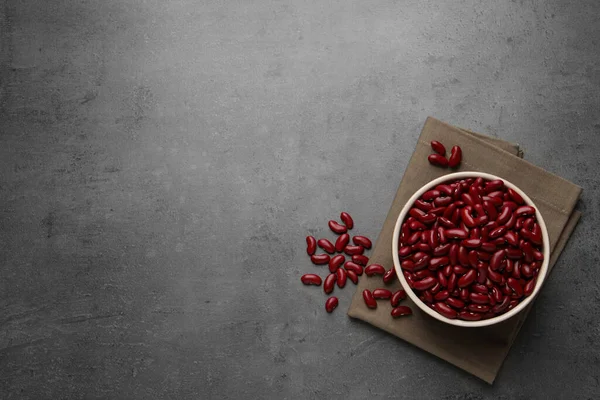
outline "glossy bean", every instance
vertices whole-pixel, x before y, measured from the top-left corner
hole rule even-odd
[[[442,207],[441,213],[438,214],[432,210],[431,209],[430,213],[433,213],[437,215],[442,215],[445,211],[445,207],[446,207],[454,201],[451,197],[443,197],[441,196],[434,199],[434,205],[439,208]]]
[[[393,307],[397,307],[402,300],[406,299],[407,295],[406,291],[402,289],[400,289],[393,294],[390,300],[391,302],[391,306]]]
[[[335,273],[340,266],[345,263],[345,256],[341,255],[337,255],[333,257],[332,257],[329,262],[329,270],[331,273]]]
[[[346,212],[342,212],[340,215],[340,218],[348,230],[350,230],[354,227],[354,223],[353,219],[350,214]]]
[[[446,265],[448,266],[444,267],[442,271],[445,277],[446,275],[447,279],[453,272],[452,265]]]
[[[458,287],[461,288],[466,287],[473,283],[477,277],[477,273],[476,269],[471,269],[459,279],[458,280]]]
[[[481,239],[477,238],[474,238],[470,239],[466,239],[461,242],[461,245],[465,247],[466,248],[474,249],[475,248],[479,248],[481,245]]]
[[[344,252],[348,255],[352,256],[353,255],[362,255],[364,252],[364,247],[360,246],[356,246],[348,245],[344,248]]]
[[[496,223],[500,226],[504,225],[510,218],[512,214],[510,208],[506,207],[502,207],[500,213],[496,219]]]
[[[471,294],[470,292],[470,299],[473,303],[480,304],[488,304],[489,302],[489,297],[486,295],[480,293],[476,293],[472,292]]]
[[[460,264],[461,265],[465,267],[469,266],[469,259],[468,255],[469,253],[468,249],[462,246],[459,246],[458,251],[458,260]]]
[[[461,200],[468,204],[466,205],[471,207],[475,205],[475,201],[471,195],[470,193],[462,193],[461,198]]]
[[[319,247],[320,247],[328,253],[332,254],[335,253],[335,246],[327,239],[319,239],[317,243]]]
[[[436,270],[439,268],[449,264],[449,259],[446,255],[441,257],[435,257],[430,259],[429,264],[430,268],[434,270]]]
[[[476,268],[478,264],[479,260],[477,252],[475,250],[471,250],[468,254],[468,258],[469,264],[472,268]]]
[[[331,297],[329,298],[328,298],[325,304],[325,308],[328,313],[331,313],[338,306],[339,302],[337,297]]]
[[[412,233],[407,239],[406,244],[411,245],[412,245],[420,241],[421,237],[421,233],[419,231]]]
[[[536,250],[533,251],[533,256],[534,260],[538,261],[542,261],[544,260],[544,256],[543,252]]]
[[[431,141],[431,143],[430,144],[432,149],[437,153],[442,156],[445,156],[446,154],[446,149],[444,145],[438,141]]]
[[[476,321],[481,320],[482,316],[482,314],[468,311],[462,311],[458,313],[458,318],[466,321]]]
[[[487,275],[490,280],[495,283],[501,284],[504,280],[504,278],[502,274],[497,272],[490,267],[492,266],[488,266],[488,271]]]
[[[406,270],[411,272],[414,271],[414,262],[410,260],[405,260],[401,261],[401,267]]]
[[[352,271],[358,275],[359,276],[361,276],[363,273],[363,267],[352,261],[346,261],[344,265],[344,268],[348,271]]]
[[[445,236],[449,239],[467,239],[468,237],[468,232],[465,230],[457,228],[452,228],[454,229],[446,229],[445,232]]]
[[[435,303],[434,304],[434,309],[440,314],[445,317],[449,319],[455,319],[457,316],[459,314],[445,303],[443,302],[437,302]]]
[[[343,225],[342,225],[337,222],[333,220],[330,220],[328,224],[330,229],[335,233],[340,234],[346,233],[347,231],[347,227]]]
[[[466,274],[469,270],[469,268],[461,266],[462,265],[457,265],[453,266],[453,272],[458,275],[462,275]]]
[[[374,309],[377,308],[377,303],[371,292],[367,289],[365,289],[362,293],[363,299],[368,308]]]
[[[324,281],[323,287],[326,294],[330,294],[334,289],[337,277],[336,274],[332,273],[327,276]]]
[[[523,296],[524,292],[523,293],[523,288],[516,278],[511,277],[507,279],[507,283],[508,285],[516,295],[520,297]]]
[[[381,275],[383,276],[386,272],[385,268],[381,265],[377,264],[371,264],[364,269],[365,274],[368,276]]]
[[[403,316],[407,316],[412,314],[412,311],[410,307],[406,306],[400,306],[393,308],[391,312],[391,316],[394,318],[398,318]]]
[[[531,267],[531,265],[529,264],[522,264],[521,267],[521,275],[527,278],[529,278],[533,277],[534,271]]]
[[[503,297],[500,301],[498,301],[496,305],[492,307],[491,311],[496,314],[500,314],[504,312],[507,308],[508,307],[511,300],[510,297],[506,296],[507,297]]]
[[[467,306],[467,307],[469,311],[480,313],[486,313],[490,310],[490,306],[489,305],[479,304],[474,304],[472,303]]]
[[[322,282],[322,281],[321,277],[315,274],[306,274],[301,277],[301,279],[302,283],[306,285],[313,285],[320,286]]]
[[[458,275],[453,273],[452,273],[448,279],[448,284],[447,288],[449,292],[451,292],[456,288],[458,279]]]
[[[488,216],[490,220],[495,221],[498,216],[497,210],[496,209],[492,202],[488,200],[484,200],[482,204],[483,204],[483,208],[485,212]]]
[[[421,197],[423,200],[428,202],[432,201],[436,198],[440,196],[441,192],[440,194],[439,190],[432,189],[425,192]]]
[[[330,260],[330,256],[327,254],[320,254],[318,255],[313,255],[311,256],[311,260],[314,264],[319,265],[321,265],[328,264]]]
[[[395,268],[392,268],[386,272],[383,277],[383,281],[385,284],[389,284],[395,281],[397,277]]]
[[[470,292],[469,291],[467,288],[461,288],[459,294],[461,300],[467,302],[469,299]]]
[[[525,296],[528,296],[532,294],[535,288],[537,279],[535,277],[527,282],[523,288],[523,292]]]
[[[471,286],[471,290],[476,293],[485,294],[487,295],[488,293],[488,287],[482,284],[476,283],[478,284],[474,284]]]
[[[428,156],[428,160],[430,164],[434,165],[435,166],[442,167],[444,168],[449,166],[448,161],[444,156],[437,154],[432,154]]]
[[[404,258],[409,257],[412,253],[413,250],[412,250],[411,246],[404,246],[399,249],[398,254],[400,258]]]
[[[338,268],[336,272],[336,282],[339,288],[341,288],[345,287],[347,280],[347,273],[345,269],[343,268]]]
[[[370,239],[364,236],[354,236],[352,239],[353,243],[356,245],[362,246],[366,249],[371,249],[372,245],[372,243]]]
[[[387,289],[380,288],[378,289],[374,289],[372,292],[373,297],[376,299],[382,299],[386,300],[390,299],[392,295],[391,291]]]
[[[346,271],[347,275],[347,278],[355,284],[357,284],[359,279],[358,275],[352,270],[348,270]]]
[[[434,286],[437,282],[437,280],[433,277],[426,277],[426,278],[416,281],[413,284],[413,288],[417,290],[422,291],[426,290]]]
[[[518,260],[522,258],[523,256],[523,252],[521,249],[509,248],[507,249],[506,250],[506,257],[513,260]]]
[[[446,243],[446,244],[441,245],[434,248],[433,251],[433,255],[434,257],[438,257],[446,255],[449,253],[452,246],[450,243]]]
[[[413,221],[409,223],[409,225],[410,229],[414,231],[422,231],[427,229],[427,227],[422,222],[418,221]]]
[[[413,245],[413,251],[417,251],[429,253],[431,250],[431,249],[428,244],[423,242],[420,242]]]
[[[507,231],[507,230],[506,226],[501,226],[499,227],[494,229],[489,232],[489,237],[490,239],[494,239],[504,235]]]
[[[348,244],[350,239],[350,235],[346,233],[340,235],[337,239],[334,246],[336,251],[341,253]]]
[[[524,202],[524,200],[521,195],[517,193],[514,189],[510,188],[508,188],[507,191],[508,195],[513,201],[519,205],[523,204]]]
[[[439,244],[439,239],[437,230],[433,229],[432,229],[428,231],[427,236],[427,242],[429,245],[431,249],[435,249]]]
[[[450,295],[448,291],[449,290],[441,290],[434,295],[434,300],[438,301],[442,301],[446,300],[449,296]]]
[[[446,299],[446,304],[447,304],[457,309],[461,309],[465,307],[465,305],[464,301],[461,300],[454,297],[448,297],[450,298]]]
[[[415,261],[414,266],[414,271],[417,271],[427,267],[431,258],[429,255],[425,254],[424,256]]]
[[[448,161],[448,165],[450,168],[454,168],[458,167],[461,162],[462,158],[462,149],[458,146],[453,146],[451,150],[451,154]]]
[[[433,205],[421,199],[419,199],[415,201],[414,206],[426,213],[430,211],[433,207]]]
[[[439,224],[443,227],[447,229],[457,228],[456,227],[456,225],[451,221],[443,216],[438,218]]]
[[[478,259],[484,261],[488,261],[491,259],[492,255],[492,254],[482,251],[477,251]]]
[[[360,265],[365,266],[368,264],[369,259],[367,256],[361,255],[353,255],[352,258],[352,262],[353,262]]]
[[[502,249],[495,252],[494,252],[490,260],[489,265],[492,270],[496,271],[500,269],[500,265],[503,259],[505,258],[506,254],[506,250]]]
[[[307,254],[310,256],[314,255],[316,251],[317,244],[316,239],[312,236],[308,236],[306,237],[307,249]]]

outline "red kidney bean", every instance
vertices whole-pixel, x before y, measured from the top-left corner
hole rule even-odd
[[[529,217],[531,218],[528,218],[524,221],[523,226],[526,230],[531,231],[533,230],[533,226],[535,222],[533,217]]]
[[[481,229],[478,227],[476,227],[472,229],[469,234],[469,239],[465,239],[467,240],[472,239],[476,239],[481,240]]]
[[[462,193],[461,198],[467,205],[468,206],[472,207],[475,203],[475,201],[471,195],[470,193]],[[464,220],[464,215],[463,218]]]
[[[488,287],[484,285],[478,283],[472,285],[471,290],[474,292],[482,294],[488,294]]]
[[[394,268],[392,268],[386,272],[383,277],[383,281],[386,285],[395,281],[397,276]]]
[[[469,299],[470,292],[469,291],[467,288],[462,288],[459,293],[460,299],[463,301],[467,302]]]
[[[514,261],[509,259],[506,259],[502,261],[501,265],[500,270],[504,270],[504,272],[510,274],[514,269]]]
[[[505,285],[501,287],[502,293],[507,296],[510,296],[512,293],[512,289],[507,285],[509,284],[505,284]]]
[[[522,264],[521,267],[521,274],[527,278],[532,278],[534,273],[533,270],[529,264]]]
[[[439,217],[438,220],[439,224],[445,228],[449,229],[456,228],[456,225],[455,225],[448,219],[444,217]]]
[[[405,258],[410,256],[413,250],[412,249],[410,246],[404,246],[400,248],[398,253],[400,258]]]
[[[446,229],[445,232],[445,236],[450,239],[467,239],[468,237],[468,232],[465,230],[457,228],[452,228],[454,229]]]
[[[344,265],[344,268],[348,271],[352,271],[355,273],[359,276],[361,276],[363,273],[363,268],[362,266],[357,264],[352,261],[346,261]]]
[[[441,290],[441,286],[438,281],[432,288],[427,291],[430,291],[432,295],[434,295]]]
[[[342,212],[340,215],[340,218],[348,230],[351,230],[354,226],[354,222],[350,214],[346,212]]]
[[[462,149],[458,146],[453,146],[451,150],[451,154],[448,161],[448,166],[452,168],[456,168],[461,162],[462,156]]]
[[[327,252],[331,254],[332,254],[335,252],[335,248],[333,244],[327,239],[319,239],[317,243],[319,247],[320,247]]]
[[[418,221],[411,221],[409,225],[410,229],[414,231],[422,231],[427,229],[427,228],[422,222]]]
[[[443,227],[439,227],[437,228],[437,232],[439,239],[439,243],[441,244],[445,244],[447,243],[447,239],[445,231]]]
[[[368,308],[374,309],[377,308],[377,303],[371,292],[367,289],[365,289],[362,293],[363,299]]]
[[[461,309],[465,307],[465,303],[461,300],[454,297],[449,297],[445,302],[452,307],[456,308],[457,309]]]
[[[427,238],[427,232],[425,231],[421,231],[420,234],[421,234],[420,238],[420,242],[424,244],[427,244],[428,239]],[[428,245],[427,245],[429,249],[430,249]],[[427,252],[429,251],[428,249]]]
[[[345,287],[347,279],[347,273],[345,269],[343,268],[338,268],[336,272],[336,281],[339,288],[341,288]]]
[[[448,161],[444,156],[437,154],[432,154],[428,156],[428,160],[430,164],[441,167],[445,167],[444,168],[448,166]]]
[[[427,277],[421,280],[413,282],[413,288],[417,290],[422,291],[426,290],[434,286],[437,282],[435,278],[433,277]]]
[[[465,247],[461,246],[459,246],[458,251],[458,258],[460,265],[464,266],[465,267],[469,265],[469,260],[468,256],[469,252]]]
[[[456,202],[452,203],[446,208],[446,209],[442,215],[445,219],[450,220],[454,212],[457,208],[457,206]]]
[[[421,237],[421,232],[417,231],[417,232],[412,233],[408,238],[406,242],[407,244],[412,245],[420,241]]]
[[[344,248],[344,252],[348,255],[353,256],[351,255],[363,254],[364,250],[364,247],[360,246],[354,246],[348,245]]]
[[[507,230],[506,226],[501,226],[499,227],[494,229],[489,232],[489,238],[494,239],[504,235],[505,234]]]
[[[468,254],[468,258],[469,264],[472,268],[476,268],[478,264],[479,260],[477,252],[475,250],[471,250]]]
[[[352,270],[348,270],[346,271],[348,279],[352,281],[355,284],[357,284],[359,279],[358,275]]]
[[[452,265],[448,265],[444,267],[442,271],[444,275],[448,278],[453,272]]]
[[[452,196],[453,188],[452,186],[445,184],[441,184],[437,186],[434,188],[440,192],[440,194],[444,194],[447,196]]]
[[[533,248],[530,242],[524,242],[524,243],[521,247],[524,257],[526,262],[529,263],[533,262],[534,258],[533,257]]]
[[[523,222],[524,224],[525,217],[519,217],[521,218],[517,218],[515,225],[515,228],[518,232],[523,226]]]
[[[483,191],[486,194],[491,193],[489,192],[497,191],[503,188],[505,183],[501,180],[493,180],[485,183]]]
[[[427,252],[427,253],[431,251],[431,249],[428,244],[421,242],[420,243],[416,243],[416,244],[411,247],[413,247],[413,251]]]
[[[406,299],[407,295],[405,290],[400,289],[393,294],[390,301],[391,301],[391,303],[392,307],[396,307],[399,305],[400,301]]]
[[[429,203],[424,201],[424,200],[419,199],[415,201],[414,206],[421,210],[425,213],[429,212],[433,207],[433,205]]]
[[[474,303],[467,305],[468,310],[479,313],[486,313],[490,310],[490,306],[489,305],[479,304],[472,304]]]
[[[426,268],[429,264],[431,258],[429,255],[425,254],[424,256],[414,263],[414,270],[417,271]]]
[[[391,312],[391,316],[394,318],[398,318],[404,316],[411,315],[412,311],[409,307],[405,306],[399,306],[394,308],[393,308]]]
[[[369,259],[367,256],[361,255],[353,255],[352,257],[352,261],[357,264],[365,266],[368,264]]]
[[[462,311],[458,314],[458,318],[467,321],[477,321],[482,319],[482,314],[468,311]]]
[[[526,205],[518,207],[514,212],[514,215],[517,217],[527,216],[534,215],[535,213],[535,208],[531,206]]]
[[[496,305],[492,307],[492,312],[496,314],[500,314],[504,312],[507,308],[508,307],[510,302],[510,298],[509,297],[505,297],[500,301],[498,301]]]
[[[508,285],[518,297],[522,297],[524,293],[523,288],[517,279],[511,277],[507,279],[507,283]]]
[[[460,217],[460,209],[458,208],[456,209],[455,209],[450,219],[452,223],[453,223],[458,226],[459,225]],[[462,229],[461,227],[460,229]],[[461,224],[462,226],[462,223]]]
[[[477,238],[476,239],[472,238],[473,239],[466,239],[461,242],[462,246],[463,246],[466,248],[477,248],[481,246],[481,239]]]
[[[437,230],[432,229],[432,230],[427,231],[427,242],[429,245],[431,249],[435,249],[439,244],[439,241],[438,234]]]
[[[471,269],[459,279],[458,280],[458,287],[461,288],[466,287],[472,284],[475,280],[477,276],[477,272],[475,269]]]
[[[492,266],[489,266],[487,275],[492,282],[500,284],[504,281],[504,279],[503,275],[497,272],[490,267]]]
[[[453,272],[458,275],[463,275],[469,271],[469,269],[460,265],[457,265],[453,266]]]
[[[486,287],[487,287],[491,289],[494,285],[494,283],[488,278],[487,278],[485,283]],[[488,266],[488,270],[489,272],[489,268]]]
[[[537,250],[534,250],[533,252],[533,256],[534,260],[538,261],[542,261],[544,260],[544,256],[542,252]]]
[[[380,275],[384,275],[386,271],[384,267],[378,264],[371,264],[364,269],[364,271],[367,276]]]
[[[506,256],[511,259],[516,260],[518,260],[522,258],[523,257],[523,253],[521,249],[508,248],[507,250],[506,248]]]
[[[432,190],[427,191],[421,196],[423,200],[428,202],[432,201],[436,198],[440,196],[441,193],[437,190],[434,189]]]
[[[424,278],[433,276],[432,272],[431,271],[427,269],[424,269],[416,272],[414,272],[413,276],[415,280],[419,280]]]
[[[458,279],[458,276],[454,273],[450,275],[450,276],[448,279],[448,283],[447,290],[450,292],[452,292],[456,287]]]
[[[503,259],[505,258],[506,254],[506,250],[502,249],[495,252],[490,260],[489,265],[492,270],[496,271],[500,269],[500,265]]]
[[[433,251],[433,255],[436,257],[438,257],[446,255],[449,253],[452,246],[450,243],[445,243],[447,244],[444,244],[434,248]]]
[[[337,297],[329,297],[326,302],[325,304],[325,308],[328,313],[331,313],[338,306],[339,302]]]
[[[481,246],[481,250],[490,253],[495,253],[497,249],[497,247],[494,243],[488,242],[482,242]]]
[[[431,141],[431,143],[430,143],[433,150],[437,153],[442,156],[445,156],[446,152],[446,150],[443,144],[438,141]]]
[[[516,222],[516,218],[514,214],[511,214],[510,218],[509,219],[504,226],[509,230],[513,228]]]
[[[504,201],[503,203],[503,207],[507,207],[508,208],[512,211],[516,210],[518,207],[518,206],[515,202],[511,201]]]
[[[335,250],[341,253],[348,244],[350,240],[350,235],[346,233],[344,233],[338,237],[335,243]]]
[[[451,265],[456,265],[458,262],[458,257],[459,245],[455,243],[454,243],[450,245],[448,253],[449,260]]]
[[[517,248],[519,239],[517,235],[514,231],[507,231],[505,235],[504,236],[505,241],[510,245]]]
[[[520,205],[524,203],[524,201],[520,194],[519,194],[514,190],[512,188],[508,188],[507,191],[509,197],[516,203]]]
[[[460,212],[460,214],[462,221],[467,227],[472,228],[476,227],[477,223],[475,219],[473,218],[471,214],[472,210],[472,206],[467,206],[463,208],[462,208]],[[465,196],[465,194],[462,195]]]
[[[436,270],[441,267],[448,265],[449,261],[449,258],[445,256],[441,257],[437,257],[433,258],[429,261],[429,265],[432,269]]]
[[[307,254],[310,256],[314,255],[316,251],[317,244],[316,239],[312,236],[308,236],[306,237],[307,249]]]
[[[322,282],[322,278],[315,274],[306,274],[301,277],[301,279],[302,283],[306,285],[313,285],[320,286]]]
[[[372,244],[371,240],[364,236],[354,236],[353,239],[352,238],[354,244],[357,245],[361,246],[367,249],[371,249],[372,245]]]
[[[450,319],[455,319],[458,315],[456,311],[449,307],[446,303],[442,302],[437,302],[435,303],[434,304],[434,309],[443,316]]]
[[[477,281],[478,283],[483,284],[486,282],[487,278],[488,265],[486,263],[480,262],[479,261],[477,268]]]
[[[437,215],[442,213],[444,211],[439,209],[441,208],[434,208],[427,214],[422,218],[422,222],[426,224],[427,225],[429,225],[433,223],[437,220]]]
[[[482,201],[487,201],[491,203],[494,207],[500,207],[503,203],[503,201],[501,197],[494,197],[486,196],[482,196]]]
[[[504,194],[504,192],[502,191],[494,191],[487,194],[487,196],[491,198],[499,198],[501,201],[500,205],[501,203],[502,205],[502,201]]]
[[[390,290],[381,288],[380,289],[376,289],[372,291],[372,294],[375,299],[383,299],[387,300],[391,298],[392,294],[392,292]]]
[[[333,257],[332,257],[329,262],[329,270],[331,273],[335,273],[340,266],[345,263],[345,257],[342,255],[337,255]]]
[[[442,196],[438,197],[434,200],[434,204],[439,208],[443,208],[443,209],[439,215],[443,215],[443,212],[445,212],[445,207],[446,207],[454,201],[451,197],[440,197]],[[429,212],[434,214],[433,210]]]
[[[541,228],[536,222],[533,227],[532,234],[530,240],[533,243],[537,245],[542,245],[543,241],[542,233]]]
[[[449,290],[442,290],[440,291],[434,295],[434,300],[439,301],[444,301],[444,300],[448,299],[449,295],[450,295],[448,291]]]
[[[311,260],[314,264],[319,265],[321,265],[328,264],[330,260],[330,256],[327,254],[320,254],[318,255],[313,255],[311,256]]]
[[[482,200],[481,197],[479,190],[475,184],[474,184],[469,187],[469,191],[468,192],[472,199],[474,203],[474,207],[478,205],[481,205]],[[482,212],[483,214],[483,210],[482,208]]]
[[[510,218],[511,214],[511,212],[510,208],[506,207],[502,207],[500,213],[496,219],[496,223],[500,226],[504,225]]]
[[[507,309],[508,310],[510,310],[514,308],[518,305],[519,301],[517,300],[511,300]]]
[[[347,231],[347,227],[343,225],[342,225],[337,222],[333,220],[330,220],[328,224],[330,229],[335,233],[339,234],[346,233]]]
[[[411,271],[411,272],[414,271],[414,263],[410,260],[403,260],[401,263],[401,267],[406,270]]]
[[[336,274],[333,273],[328,275],[325,279],[323,287],[326,294],[329,294],[333,292],[337,277]]]
[[[479,293],[470,292],[470,299],[473,303],[480,304],[488,304],[489,302],[489,297],[486,295]]]
[[[532,294],[535,288],[536,284],[537,278],[534,278],[530,280],[524,285],[523,290],[525,296],[528,296]]]
[[[496,286],[493,286],[492,289],[491,297],[497,302],[495,303],[499,303],[503,300],[504,296],[500,289]]]

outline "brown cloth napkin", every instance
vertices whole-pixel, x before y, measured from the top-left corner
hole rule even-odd
[[[550,173],[522,159],[523,154],[518,145],[449,125],[430,117],[426,121],[415,149],[371,255],[370,262],[380,264],[388,269],[393,268],[392,247],[393,230],[400,211],[408,200],[421,186],[438,177],[455,171],[432,166],[426,159],[431,152],[430,141],[437,140],[449,147],[459,144],[463,151],[463,159],[458,171],[480,171],[490,173],[506,179],[524,190],[536,204],[548,228],[551,250],[550,271],[554,265],[580,218],[580,213],[573,210],[582,190],[577,185]],[[436,320],[424,313],[408,299],[402,303],[412,308],[414,315],[394,320],[390,315],[391,305],[380,301],[376,310],[367,309],[362,298],[362,290],[382,287],[381,278],[368,278],[360,280],[348,312],[349,317],[361,319],[441,358],[492,384],[522,324],[530,311],[531,306],[512,318],[494,326],[479,328],[466,328],[451,326]],[[399,281],[388,287],[394,291],[401,288]]]

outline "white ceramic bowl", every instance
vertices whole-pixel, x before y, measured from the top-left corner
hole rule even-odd
[[[464,327],[480,327],[492,325],[499,323],[512,317],[522,311],[535,298],[544,282],[547,275],[549,259],[549,241],[547,229],[543,219],[537,208],[531,199],[520,189],[505,179],[490,174],[472,171],[449,174],[438,178],[431,181],[419,189],[408,201],[401,211],[396,223],[393,236],[392,249],[394,264],[398,277],[402,285],[413,302],[424,312],[436,319],[452,325]],[[536,215],[537,221],[542,230],[544,259],[537,278],[536,286],[531,295],[527,297],[511,310],[501,315],[489,319],[477,321],[468,321],[456,319],[450,319],[443,316],[422,302],[410,287],[403,274],[398,253],[398,248],[401,226],[414,202],[425,192],[442,183],[458,179],[476,178],[481,177],[488,180],[502,179],[506,187],[511,188],[521,195],[527,204],[533,206],[536,210]]]

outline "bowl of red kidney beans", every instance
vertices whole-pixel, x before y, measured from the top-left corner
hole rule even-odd
[[[392,249],[396,273],[402,285],[411,299],[420,309],[434,318],[449,324],[466,327],[480,327],[496,324],[518,314],[536,297],[547,275],[549,258],[549,240],[545,223],[533,201],[515,185],[497,176],[478,172],[459,172],[443,176],[426,184],[413,195],[401,211],[395,226]]]

